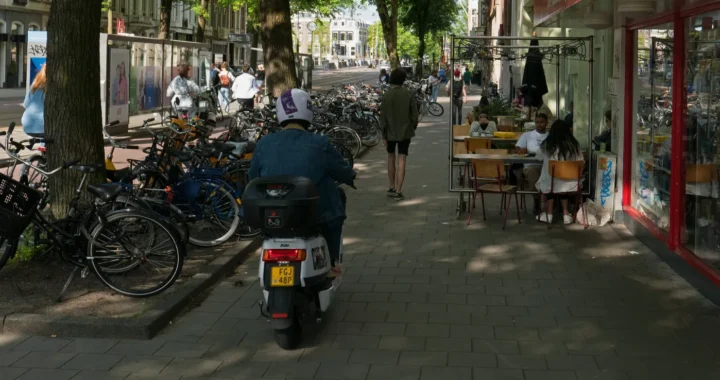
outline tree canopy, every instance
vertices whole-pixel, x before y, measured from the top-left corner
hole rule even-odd
[[[457,20],[459,7],[454,0],[402,0],[400,4],[400,14],[399,21],[401,25],[413,32],[417,39],[418,45],[416,50],[418,66],[417,71],[419,75],[422,75],[422,65],[423,57],[427,52],[427,38],[428,36],[449,31]],[[403,47],[404,44],[398,41],[399,47]],[[438,39],[431,39],[432,42]]]

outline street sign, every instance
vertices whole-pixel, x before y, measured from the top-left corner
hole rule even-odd
[[[252,34],[246,33],[232,33],[228,34],[228,42],[235,43],[236,45],[247,46],[251,46],[252,44]]]
[[[313,32],[317,29],[317,25],[316,23],[311,21],[307,25],[308,30],[312,32]]]

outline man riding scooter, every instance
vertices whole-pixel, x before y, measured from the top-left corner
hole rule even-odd
[[[283,93],[278,99],[276,106],[277,119],[283,127],[282,131],[267,136],[260,140],[255,148],[249,175],[250,179],[273,176],[299,176],[309,178],[316,186],[320,199],[317,212],[319,225],[322,225],[322,233],[327,243],[332,266],[329,276],[334,277],[341,274],[340,255],[343,223],[346,217],[344,193],[336,186],[335,181],[352,186],[355,173],[329,141],[328,137],[307,132],[313,118],[312,101],[310,95],[300,89],[291,89]]]

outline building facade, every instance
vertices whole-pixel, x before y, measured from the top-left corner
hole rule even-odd
[[[246,6],[235,12],[232,7],[223,7],[213,6],[210,10],[210,17],[205,30],[206,42],[213,43],[213,53],[217,55],[223,55],[223,60],[234,66],[249,61],[250,49],[244,48],[228,42],[228,35],[235,33],[246,33],[247,11]],[[138,36],[156,38],[160,20],[160,0],[114,0],[112,3],[113,33],[126,33]],[[194,11],[185,3],[178,1],[173,4],[171,16],[171,40],[193,41],[197,28],[197,17]],[[103,31],[107,31],[107,12],[103,16]]]
[[[294,35],[294,40],[301,54],[312,54],[314,58],[332,60],[336,58],[340,60],[359,60],[370,59],[370,49],[368,41],[368,24],[351,16],[337,15],[332,18],[319,19],[310,14],[300,14],[293,17]],[[309,23],[314,23],[316,27],[315,31],[310,31],[308,27]]]
[[[622,222],[641,240],[687,272],[698,271],[709,281],[720,287],[720,137],[720,0],[513,0],[510,8],[500,0],[488,2],[488,34],[494,36],[511,36],[504,44],[517,47],[528,46],[533,37],[543,37],[539,41],[548,92],[542,99],[560,120],[572,112],[574,133],[586,154],[589,172],[603,180],[595,185],[615,199],[609,202],[617,222]],[[504,95],[509,96],[524,84],[525,48],[519,48],[517,53],[508,48],[491,74],[493,82],[499,82]],[[598,145],[593,142],[601,134],[609,134],[610,139],[605,148],[617,161],[613,187],[605,188]],[[503,58],[521,57],[504,63]],[[596,198],[603,197],[604,193],[593,192]]]
[[[46,30],[49,16],[49,0],[0,0],[0,88],[16,88],[24,86],[25,78],[27,39],[27,31]]]

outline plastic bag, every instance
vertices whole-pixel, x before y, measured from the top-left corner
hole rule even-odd
[[[611,213],[593,201],[589,199],[584,203],[583,207],[587,216],[587,224],[590,226],[604,226],[610,221],[612,217]],[[577,219],[578,224],[584,224],[584,216],[582,210],[578,210]]]

